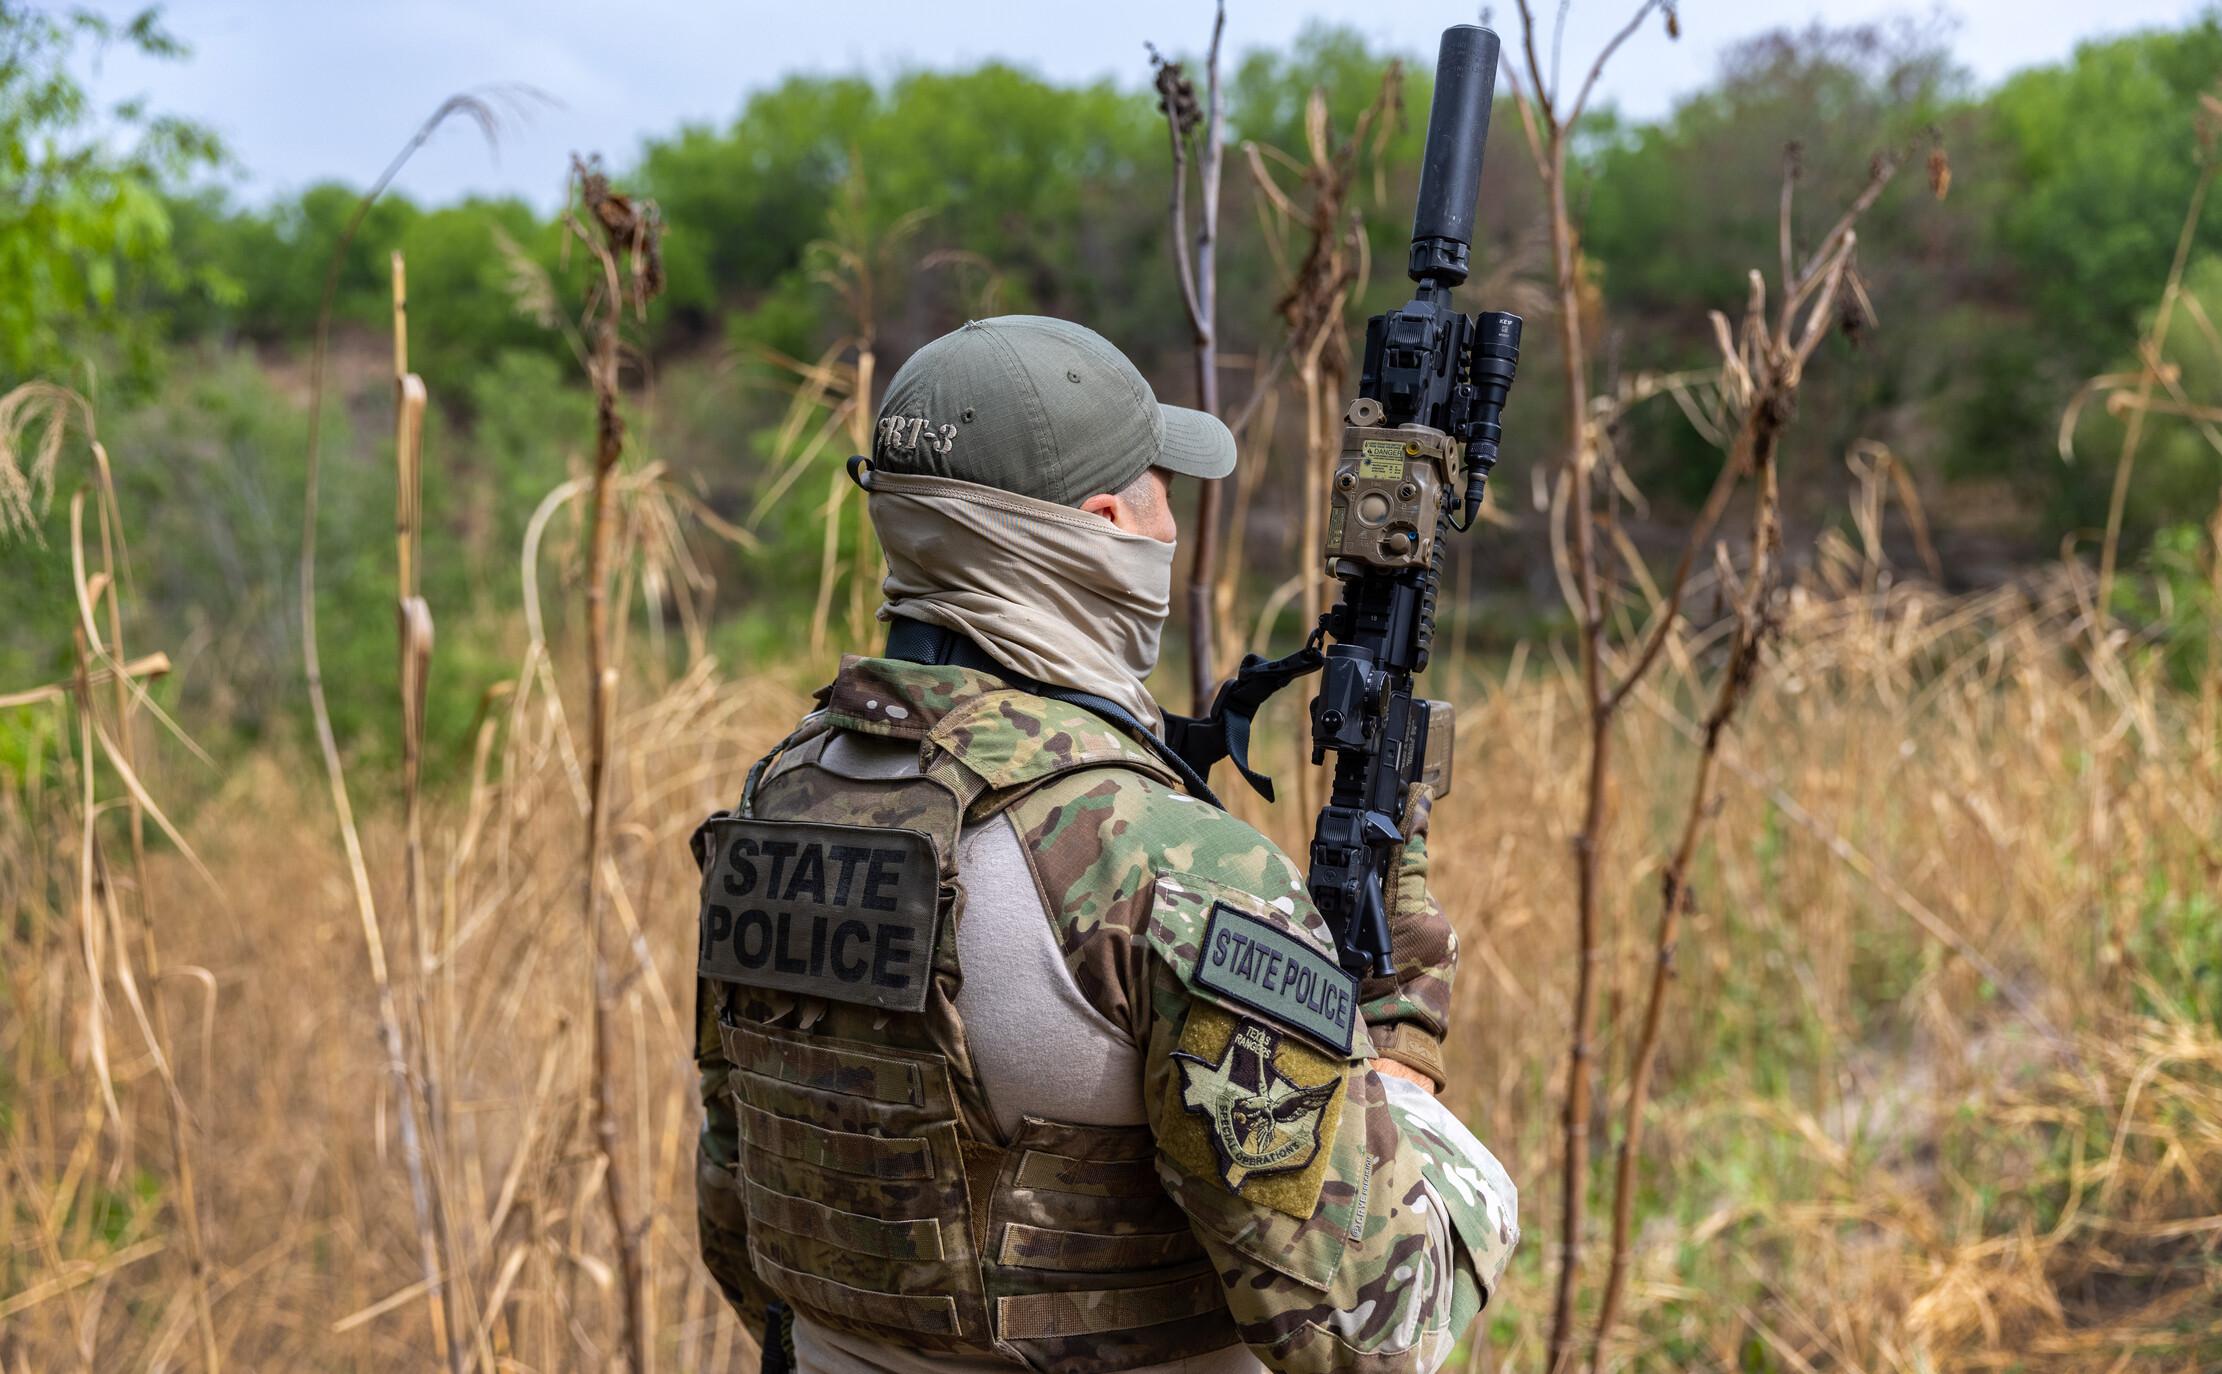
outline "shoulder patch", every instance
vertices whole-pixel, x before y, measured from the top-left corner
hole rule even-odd
[[[1340,1089],[1340,1079],[1313,1086],[1301,1086],[1276,1063],[1282,1036],[1256,1023],[1243,1022],[1227,1042],[1216,1063],[1183,1051],[1172,1055],[1181,1078],[1182,1103],[1187,1112],[1204,1118],[1208,1138],[1218,1156],[1222,1180],[1236,1189],[1250,1176],[1286,1172],[1308,1166],[1320,1148],[1325,1112]]]
[[[1197,985],[1344,1054],[1349,1054],[1354,1042],[1358,980],[1308,941],[1262,918],[1218,900],[1211,907],[1192,977]]]
[[[1200,1178],[1213,1178],[1241,1199],[1308,1220],[1316,1209],[1347,1098],[1348,1064],[1294,1037],[1207,1003],[1192,1007],[1171,1060],[1176,1071],[1169,1082],[1159,1148],[1179,1170]]]
[[[707,856],[702,887],[698,973],[702,978],[905,1011],[921,1011],[926,1003],[940,918],[940,868],[933,840],[923,831],[723,816],[706,825]]]

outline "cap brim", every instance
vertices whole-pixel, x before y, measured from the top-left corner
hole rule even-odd
[[[1208,479],[1223,478],[1234,470],[1237,453],[1235,440],[1226,425],[1217,418],[1203,411],[1161,404],[1164,420],[1164,432],[1157,466],[1179,474]]]

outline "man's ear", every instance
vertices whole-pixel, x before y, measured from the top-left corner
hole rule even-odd
[[[1079,506],[1080,510],[1097,515],[1111,522],[1114,526],[1123,530],[1128,528],[1125,518],[1125,508],[1116,495],[1108,492],[1086,498]]]

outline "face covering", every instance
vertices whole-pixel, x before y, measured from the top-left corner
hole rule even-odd
[[[1158,659],[1162,627],[1169,613],[1174,544],[1120,530],[1101,516],[954,479],[874,472],[867,506],[889,564],[879,619],[909,618],[964,634],[1004,667],[1041,681],[1106,697],[1157,730],[1162,717],[1144,682]]]

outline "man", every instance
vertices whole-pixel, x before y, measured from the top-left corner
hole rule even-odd
[[[1360,982],[1343,973],[1295,862],[1223,809],[1151,735],[1162,719],[1146,688],[1169,605],[1176,525],[1167,491],[1174,476],[1224,477],[1236,447],[1215,417],[1159,404],[1129,360],[1094,332],[1050,318],[973,321],[917,352],[890,384],[869,465],[853,464],[886,554],[887,655],[846,661],[802,725],[751,773],[740,809],[711,818],[695,839],[704,874],[697,1053],[705,1111],[698,1190],[703,1257],[746,1320],[774,1310],[767,1355],[810,1374],[937,1374],[1027,1367],[1058,1371],[1434,1370],[1486,1300],[1517,1240],[1515,1190],[1491,1155],[1436,1101],[1456,939],[1426,890],[1425,798],[1394,889],[1395,975]]]

